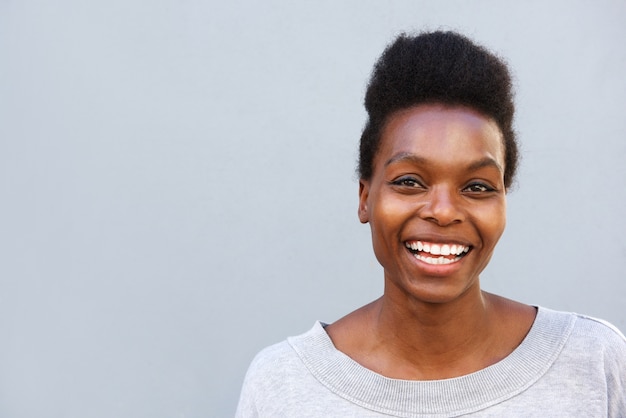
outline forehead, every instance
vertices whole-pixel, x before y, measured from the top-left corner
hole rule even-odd
[[[444,163],[448,162],[452,164],[470,162],[475,159],[492,158],[504,169],[504,153],[503,136],[497,124],[494,120],[471,108],[460,106],[449,106],[437,104],[425,104],[398,111],[391,115],[383,128],[380,147],[375,160],[375,167],[381,163],[385,164],[389,159],[400,154],[412,154]]]

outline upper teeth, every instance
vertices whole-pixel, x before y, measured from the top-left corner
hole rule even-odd
[[[469,251],[469,247],[467,246],[456,244],[442,244],[426,243],[419,241],[406,242],[406,245],[409,248],[416,251],[422,251],[434,255],[459,255],[465,253]]]

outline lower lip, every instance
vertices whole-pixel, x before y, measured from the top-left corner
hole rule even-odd
[[[427,274],[435,276],[445,276],[455,272],[459,269],[462,264],[462,260],[469,254],[467,254],[451,263],[445,264],[430,264],[424,261],[417,258],[415,254],[409,251],[410,257],[417,262],[418,267]]]

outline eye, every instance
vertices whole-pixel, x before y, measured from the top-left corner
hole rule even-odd
[[[484,183],[475,182],[470,184],[463,189],[464,192],[475,193],[483,193],[495,191],[496,190],[492,187]]]
[[[399,178],[392,181],[391,184],[395,186],[398,186],[406,188],[424,188],[423,184],[417,179],[413,177],[409,176],[404,176]]]

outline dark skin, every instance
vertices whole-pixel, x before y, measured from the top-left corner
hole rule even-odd
[[[537,314],[535,308],[480,290],[479,275],[488,263],[506,224],[506,191],[503,180],[504,156],[501,131],[493,120],[469,108],[426,104],[403,110],[391,115],[383,131],[371,178],[360,182],[359,201],[359,217],[362,223],[370,223],[375,254],[384,269],[385,285],[383,296],[325,328],[336,347],[363,366],[387,377],[410,380],[434,380],[462,376],[490,366],[508,356],[526,336]]]

